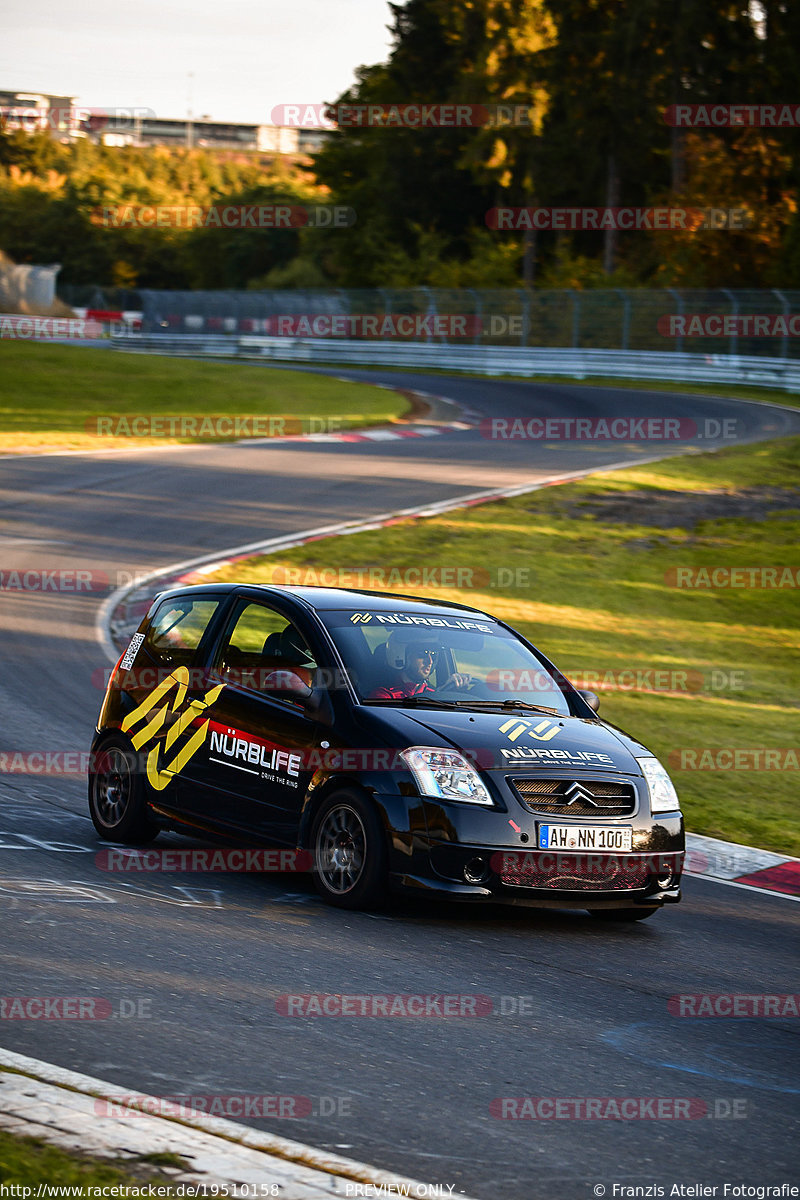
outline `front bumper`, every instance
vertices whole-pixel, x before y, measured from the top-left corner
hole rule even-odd
[[[462,903],[498,904],[545,909],[586,909],[607,910],[636,907],[651,908],[681,901],[680,886],[663,889],[652,887],[637,891],[623,891],[608,893],[563,890],[517,889],[462,884],[430,877],[393,872],[389,877],[393,890]]]
[[[607,824],[632,827],[632,851],[614,853],[537,851],[537,825],[555,819],[525,810],[519,804],[491,810],[424,799],[426,835],[419,828],[401,857],[391,862],[391,882],[394,887],[457,901],[510,904],[550,908],[609,908],[650,907],[679,902],[685,844],[683,821],[680,811],[653,816],[641,801],[630,818],[575,820],[576,829],[590,825]]]
[[[684,854],[682,849],[650,855],[639,853],[627,855],[559,855],[548,852],[520,856],[517,851],[498,851],[493,847],[468,847],[439,844],[417,849],[414,855],[414,870],[392,871],[391,882],[394,887],[466,902],[490,902],[552,908],[613,908],[642,906],[649,907],[678,902]],[[504,864],[511,864],[511,870],[504,870]]]

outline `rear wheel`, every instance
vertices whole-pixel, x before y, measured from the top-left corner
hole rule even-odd
[[[594,909],[589,911],[590,915],[602,919],[619,922],[631,922],[645,920],[659,911],[659,906],[652,907],[611,909],[605,910]]]
[[[121,736],[112,736],[103,742],[94,754],[94,768],[89,777],[89,806],[91,818],[98,833],[102,838],[126,844],[141,844],[150,842],[157,836],[158,827],[148,815],[145,794],[145,782],[142,774],[136,771],[136,755]]]
[[[355,790],[342,790],[331,795],[322,805],[313,825],[314,881],[318,892],[330,904],[349,909],[377,907],[385,895],[387,867],[386,839],[378,816],[372,805]]]

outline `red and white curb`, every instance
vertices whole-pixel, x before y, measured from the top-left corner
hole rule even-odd
[[[338,443],[381,442],[437,436],[446,433],[473,429],[479,423],[480,415],[460,402],[441,395],[414,389],[407,393],[458,412],[463,419],[443,420],[429,419],[428,423],[420,422],[406,427],[382,426],[360,430],[345,430],[328,433],[316,433],[287,435],[274,438],[244,439],[238,444],[247,445],[266,445],[290,442],[325,443]],[[395,386],[382,383],[375,383],[370,385],[390,391],[399,391]],[[363,382],[340,377],[333,377],[344,383]]]
[[[413,438],[420,438],[436,436],[456,429],[460,430],[470,428],[466,423],[452,422],[437,426],[421,426],[417,428],[400,429],[379,427],[356,432],[344,431],[329,433],[316,433],[289,435],[259,439],[242,439],[236,444],[249,446],[278,445],[295,442],[312,443],[335,443],[382,442]]]
[[[788,899],[800,900],[800,859],[730,842],[694,834],[686,834],[687,851],[684,869],[686,874],[710,879],[717,882],[758,891],[768,894],[779,894]]]
[[[164,1109],[163,1098],[134,1094],[130,1090],[0,1048],[0,1128],[17,1136],[35,1137],[66,1150],[74,1150],[101,1158],[132,1159],[161,1152],[180,1156],[187,1166],[167,1170],[175,1184],[199,1185],[198,1195],[230,1195],[230,1190],[210,1192],[202,1189],[259,1186],[251,1195],[279,1194],[282,1200],[319,1200],[358,1195],[402,1195],[421,1198],[449,1195],[465,1200],[464,1194],[445,1184],[424,1183],[223,1118],[195,1115],[177,1117],[151,1115]],[[279,1191],[269,1192],[270,1185],[277,1185]],[[110,1106],[116,1115],[106,1115]]]
[[[12,449],[3,449],[3,455],[13,461],[24,459],[41,459],[51,457],[76,457],[113,456],[159,452],[190,451],[209,446],[228,447],[271,447],[282,448],[289,444],[384,442],[409,439],[427,438],[475,428],[469,421],[444,421],[433,424],[404,427],[378,427],[361,430],[285,435],[262,438],[249,438],[226,441],[199,440],[194,442],[139,442],[131,445],[95,448],[43,450],[39,452],[24,449],[19,452]]]
[[[480,419],[479,414],[451,398],[415,389],[404,390],[403,395],[413,395],[429,402],[429,416],[423,419],[400,418],[396,424],[343,430],[327,433],[319,432],[279,435],[260,438],[242,438],[228,441],[200,440],[193,442],[141,441],[128,446],[70,449],[44,449],[39,452],[24,447],[20,452],[4,449],[2,453],[15,461],[22,459],[56,457],[113,456],[146,452],[173,451],[188,451],[207,446],[282,447],[289,443],[370,443],[434,437],[448,433],[468,431],[476,427]],[[459,418],[448,419],[435,416],[437,407],[459,414]],[[390,391],[399,391],[396,387],[381,383],[368,385]],[[335,377],[340,382],[351,384],[361,381]]]

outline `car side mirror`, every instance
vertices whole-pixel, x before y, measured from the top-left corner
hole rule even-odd
[[[587,689],[577,689],[580,695],[594,712],[599,711],[599,698],[595,692]]]

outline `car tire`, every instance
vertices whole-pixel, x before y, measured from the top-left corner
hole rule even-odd
[[[158,827],[148,814],[144,776],[136,771],[136,755],[122,736],[111,736],[103,741],[95,752],[93,768],[89,776],[89,806],[91,819],[99,835],[106,840],[134,845],[152,842],[158,834]]]
[[[334,793],[323,802],[314,820],[311,841],[314,861],[313,870],[315,887],[325,901],[335,906],[350,909],[369,909],[379,906],[385,897],[387,878],[387,849],[386,836],[375,808],[356,790],[344,789]]]
[[[645,920],[658,912],[661,906],[654,906],[650,907],[610,909],[604,910],[596,909],[588,910],[591,915],[597,918],[619,922],[631,922]]]

